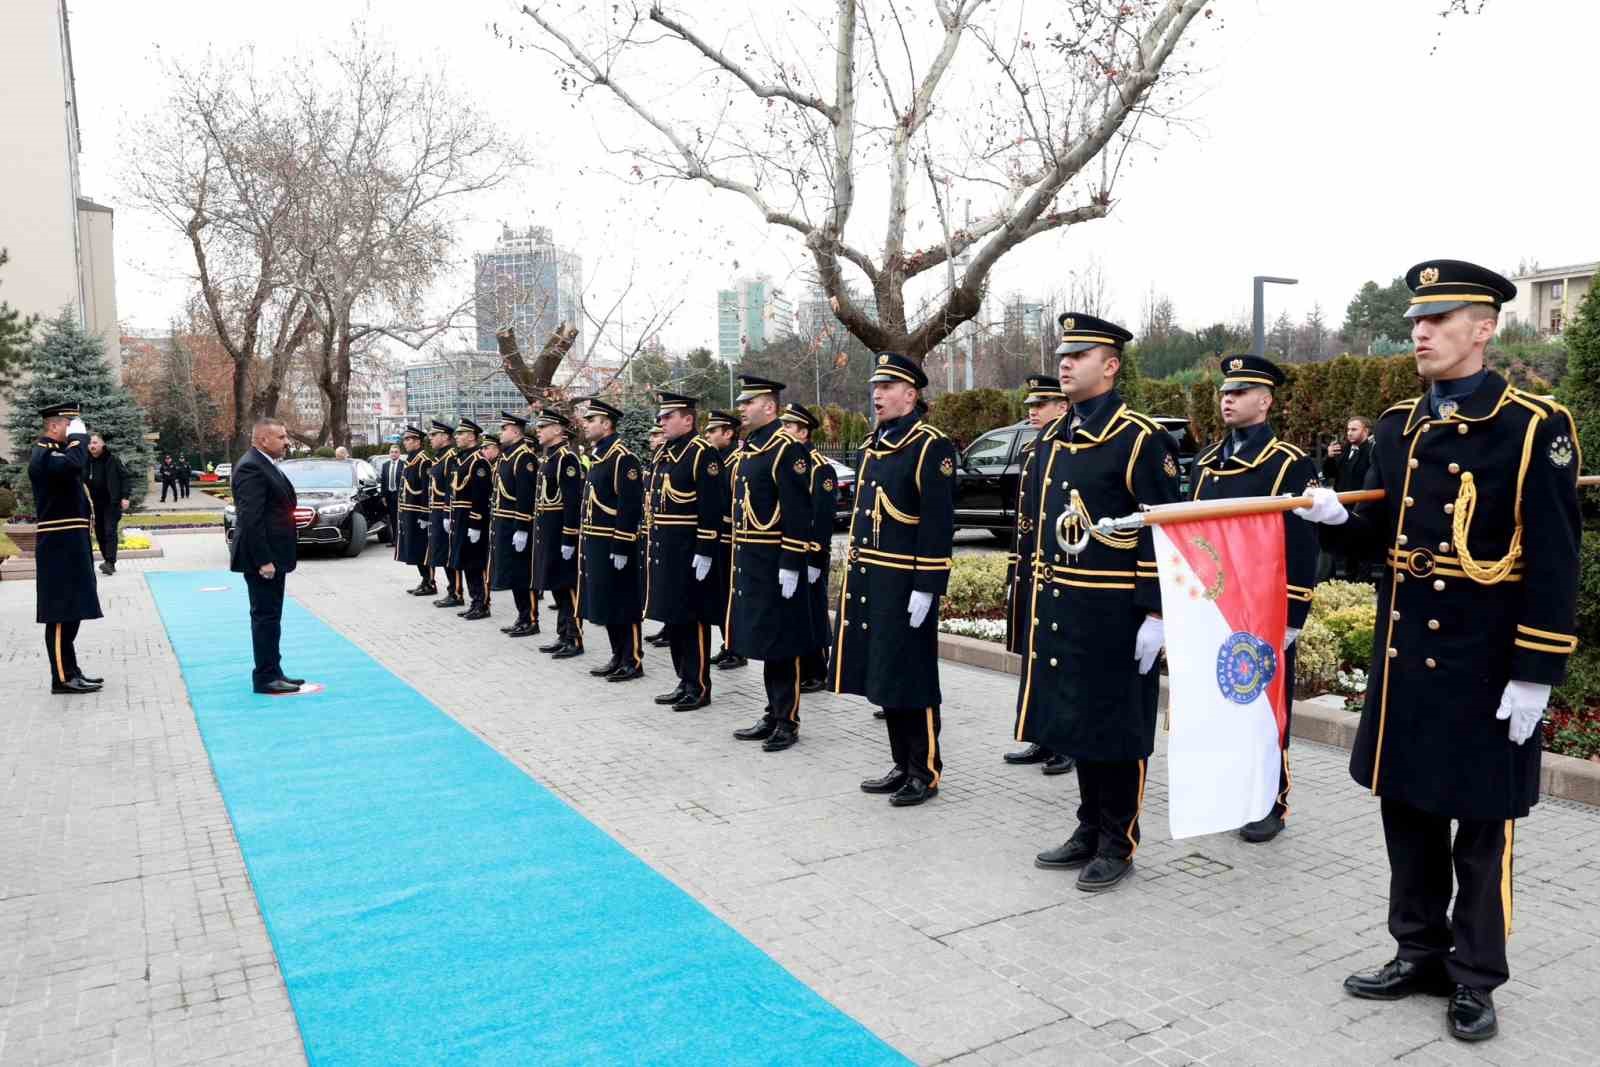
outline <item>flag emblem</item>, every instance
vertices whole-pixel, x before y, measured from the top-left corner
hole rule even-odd
[[[1231,634],[1222,644],[1217,655],[1216,676],[1220,693],[1235,703],[1245,705],[1253,703],[1277,674],[1277,657],[1275,649],[1250,633],[1239,631]]]

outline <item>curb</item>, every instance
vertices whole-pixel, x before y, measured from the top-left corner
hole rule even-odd
[[[1291,718],[1291,736],[1309,742],[1347,749],[1352,749],[1360,716],[1345,710],[1343,699],[1335,694],[1295,700]],[[1542,756],[1540,792],[1542,796],[1600,807],[1600,763],[1547,752]],[[937,637],[940,658],[964,665],[1014,675],[1020,675],[1021,656],[1007,651],[999,643],[942,633]],[[1164,708],[1167,698],[1167,678],[1161,679],[1161,703]]]

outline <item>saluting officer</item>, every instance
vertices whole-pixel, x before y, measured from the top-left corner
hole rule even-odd
[[[1526,816],[1538,797],[1541,754],[1539,726],[1552,686],[1560,683],[1576,643],[1575,618],[1581,527],[1576,485],[1582,458],[1572,418],[1562,406],[1514,387],[1483,363],[1503,303],[1515,297],[1515,285],[1489,269],[1456,260],[1430,260],[1407,272],[1417,367],[1429,389],[1381,414],[1367,487],[1385,490],[1385,499],[1346,510],[1332,490],[1316,489],[1306,517],[1322,524],[1324,544],[1370,558],[1386,553],[1367,696],[1351,758],[1351,776],[1379,797],[1391,874],[1388,925],[1398,947],[1395,959],[1374,972],[1346,978],[1345,991],[1357,997],[1392,1001],[1416,992],[1448,996],[1447,1029],[1459,1040],[1484,1040],[1498,1032],[1492,991],[1509,978],[1505,943],[1512,927],[1513,820]],[[1453,871],[1457,882],[1453,913],[1447,918]]]
[[[555,658],[569,658],[583,654],[583,641],[578,615],[578,564],[576,556],[580,533],[584,480],[583,468],[569,443],[570,421],[562,414],[548,410],[538,416],[537,433],[544,452],[539,472],[534,567],[535,586],[551,593],[557,608],[556,641],[539,649]]]
[[[442,566],[445,572],[445,596],[432,602],[436,608],[460,607],[463,603],[460,573],[451,559],[451,505],[452,489],[458,457],[453,441],[454,427],[435,418],[430,425],[430,439],[434,456],[429,472],[430,529],[427,562],[431,579],[432,566]]]
[[[1036,524],[1036,505],[1031,480],[1038,439],[1037,435],[1023,445],[1023,461],[1018,483],[1014,551],[1008,559],[1006,648],[1023,656],[1030,642],[1032,610],[1031,596],[1034,547],[1039,530]],[[1039,432],[1067,411],[1070,406],[1057,377],[1041,374],[1026,377],[1025,403],[1029,425]],[[1040,764],[1044,775],[1064,774],[1074,770],[1073,758],[1053,752],[1046,746],[1030,742],[1021,749],[1006,753],[1002,760],[1013,765]]]
[[[862,695],[883,709],[894,764],[887,774],[860,783],[863,792],[888,795],[893,806],[914,806],[936,794],[942,777],[940,691],[937,646],[938,599],[946,589],[952,562],[956,450],[950,438],[923,419],[919,393],[929,383],[920,365],[898,353],[880,353],[871,378],[876,427],[866,443],[849,530],[847,564],[841,585],[833,648],[833,691]]]
[[[583,427],[594,457],[586,477],[579,548],[580,604],[583,619],[606,628],[612,654],[609,662],[589,672],[610,682],[625,682],[642,676],[641,619],[638,543],[643,510],[643,493],[640,461],[618,437],[616,429],[624,413],[597,397],[586,401]]]
[[[540,633],[532,602],[534,516],[538,476],[538,459],[525,434],[527,421],[525,417],[501,411],[501,456],[494,469],[492,590],[511,591],[517,613],[512,625],[501,630],[516,639]]]
[[[702,435],[717,453],[724,484],[724,499],[731,499],[732,485],[732,460],[737,449],[740,418],[737,414],[719,410],[711,410]],[[718,582],[717,596],[720,603],[725,603],[730,594],[732,513],[725,509],[721,522],[716,550],[716,564],[711,577]],[[728,647],[728,635],[724,627],[725,613],[719,613],[715,622],[721,632],[720,650],[711,661],[720,670],[738,669],[747,666],[747,659],[732,653]]]
[[[493,481],[491,464],[483,457],[479,442],[483,429],[470,419],[462,418],[455,434],[456,448],[450,505],[451,523],[450,560],[459,572],[468,601],[468,609],[457,615],[471,622],[490,616],[490,596],[488,586],[489,540],[488,536],[492,502]]]
[[[671,691],[655,696],[655,702],[679,711],[693,710],[710,704],[710,625],[725,609],[725,600],[718,600],[716,549],[722,518],[728,508],[720,456],[696,431],[696,399],[662,390],[657,420],[666,437],[653,466],[651,498],[646,504],[653,525],[648,545],[646,616],[664,623],[678,685]]]
[[[416,567],[420,578],[419,584],[406,592],[415,596],[433,595],[438,593],[429,559],[430,522],[429,491],[429,477],[432,461],[423,447],[424,432],[416,426],[407,426],[402,435],[403,456],[396,512],[397,520],[395,556],[398,561]]]
[[[807,593],[811,601],[811,619],[815,643],[813,649],[801,657],[802,694],[823,691],[828,685],[827,659],[833,633],[828,612],[828,580],[834,519],[837,499],[835,474],[831,463],[812,444],[812,434],[821,423],[803,404],[787,404],[780,416],[782,431],[806,448],[812,464],[810,487],[812,506],[812,533],[806,571]]]
[[[1137,512],[1140,506],[1176,502],[1179,476],[1174,441],[1158,423],[1127,408],[1115,388],[1124,345],[1133,337],[1126,329],[1088,314],[1062,314],[1058,374],[1072,408],[1039,435],[1030,480],[1036,530],[1028,595],[1032,621],[1019,692],[1016,736],[1075,759],[1080,796],[1076,830],[1062,846],[1039,854],[1035,864],[1046,869],[1081,869],[1076,887],[1091,892],[1113,888],[1133,869],[1148,757],[1154,745],[1159,679],[1154,667],[1163,643],[1159,587],[1151,530],[1112,535],[1093,529],[1095,520]]]
[[[1197,457],[1191,492],[1193,500],[1215,500],[1291,493],[1298,495],[1320,484],[1315,464],[1303,450],[1277,438],[1267,418],[1275,400],[1274,391],[1287,380],[1282,370],[1268,359],[1247,354],[1224,357],[1219,409],[1228,434]],[[1292,715],[1297,640],[1310,609],[1319,556],[1316,527],[1295,514],[1284,515],[1288,609],[1283,662],[1288,706]],[[1286,720],[1282,741],[1279,790],[1269,813],[1239,829],[1240,836],[1250,843],[1265,843],[1284,829],[1291,779],[1287,754],[1289,724]]]
[[[52,694],[73,695],[100,691],[103,679],[85,677],[76,661],[75,640],[82,620],[101,618],[91,545],[92,505],[82,476],[88,460],[89,435],[81,418],[77,401],[55,403],[39,410],[44,426],[29,455],[28,474],[37,512],[36,571],[36,621],[44,625]]]
[[[780,751],[797,743],[801,676],[800,657],[810,650],[814,639],[810,617],[810,598],[798,593],[809,556],[812,525],[810,486],[811,462],[807,450],[777,430],[782,383],[750,375],[740,375],[741,391],[736,400],[747,435],[734,460],[732,499],[732,575],[725,630],[733,654],[762,660],[767,703],[761,719],[750,727],[733,732],[737,739],[762,741],[764,751]]]

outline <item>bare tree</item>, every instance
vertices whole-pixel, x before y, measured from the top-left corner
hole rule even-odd
[[[659,148],[634,147],[631,173],[636,180],[674,179],[697,182],[744,197],[768,223],[802,238],[837,317],[865,345],[922,358],[980,310],[987,277],[1000,258],[1025,240],[1108,214],[1124,153],[1135,138],[1138,117],[1164,106],[1157,88],[1182,71],[1166,69],[1190,25],[1212,0],[1067,0],[1045,15],[984,0],[933,0],[927,16],[888,0],[836,0],[831,19],[814,19],[802,10],[763,13],[784,26],[784,44],[717,42],[660,2],[560,8],[554,3],[523,4],[522,11],[538,30],[527,44],[552,59],[563,85],[580,93],[599,87],[651,128]],[[870,255],[853,220],[859,186],[870,169],[880,172],[886,216],[878,252]],[[942,198],[933,208],[975,201],[989,209],[949,233],[929,224],[928,202],[912,195],[915,167],[927,170]],[[954,258],[960,269],[916,322],[908,321],[907,286]],[[665,86],[674,47],[697,65],[682,86]],[[876,319],[851,297],[847,268],[864,278],[877,306]],[[703,97],[702,109],[679,106],[695,91]],[[831,72],[831,86],[818,85],[812,70]],[[925,229],[931,239],[918,248],[915,235]],[[956,63],[964,43],[969,63]]]

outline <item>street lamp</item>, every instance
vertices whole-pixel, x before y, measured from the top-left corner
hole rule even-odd
[[[1258,275],[1253,278],[1253,317],[1252,354],[1260,357],[1264,356],[1264,310],[1263,293],[1265,284],[1297,285],[1297,279]]]

